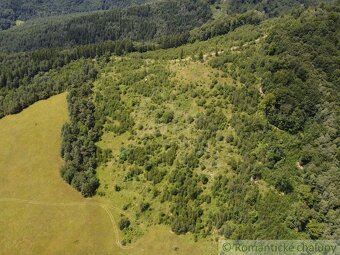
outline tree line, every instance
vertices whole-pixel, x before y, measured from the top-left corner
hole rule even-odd
[[[63,126],[62,131],[62,138],[61,155],[66,163],[61,169],[61,175],[65,181],[79,191],[83,196],[88,197],[94,195],[99,185],[99,181],[95,174],[98,161],[98,151],[95,144],[99,139],[101,132],[101,127],[97,125],[96,120],[94,115],[95,111],[95,107],[92,101],[93,99],[92,84],[98,73],[93,64],[87,61],[77,70],[71,85],[68,89],[68,95],[67,99],[70,117],[70,121]]]

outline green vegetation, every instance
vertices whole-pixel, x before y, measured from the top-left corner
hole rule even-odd
[[[293,9],[297,9],[301,8],[302,9],[309,6],[317,4],[323,1],[319,0],[277,0],[270,1],[262,0],[244,0],[240,1],[236,0],[232,0],[228,2],[227,7],[228,12],[244,12],[248,10],[255,9],[264,13],[270,16],[276,16],[283,13],[286,13]],[[223,0],[217,0],[218,3],[223,4]]]
[[[73,15],[67,16],[51,18],[38,19],[26,22],[24,25],[0,32],[0,50],[5,51],[24,51],[42,48],[65,47],[93,43],[97,43],[110,40],[117,40],[128,39],[138,41],[148,41],[161,36],[186,32],[202,24],[211,17],[209,6],[202,0],[185,0],[179,1],[169,0],[167,1],[143,6],[137,6],[124,9],[116,9],[109,11]]]
[[[101,119],[104,129],[100,147],[112,151],[112,158],[99,175],[102,185],[99,190],[114,201],[120,196],[124,197],[122,205],[131,222],[130,229],[144,230],[143,224],[169,224],[174,232],[180,234],[191,232],[202,238],[217,232],[227,238],[260,239],[283,238],[336,238],[340,226],[334,225],[338,202],[324,194],[337,194],[335,172],[338,167],[336,144],[336,118],[331,108],[337,108],[337,36],[339,29],[334,28],[339,18],[338,13],[325,6],[267,22],[257,26],[236,30],[225,36],[171,50],[163,50],[133,55],[112,61],[96,84],[96,114]],[[141,212],[136,204],[149,204],[147,214]],[[127,242],[135,240],[131,231],[125,233]],[[319,143],[327,138],[328,152]],[[119,195],[114,191],[113,184],[120,187]],[[247,34],[249,29],[254,30],[253,37]],[[220,52],[215,57],[216,47]]]
[[[101,127],[96,125],[94,114],[95,108],[92,102],[92,94],[91,81],[96,78],[97,72],[94,66],[90,64],[83,64],[80,70],[80,74],[76,74],[72,84],[69,88],[68,102],[70,118],[70,122],[64,125],[62,131],[62,143],[61,154],[65,161],[65,164],[61,170],[61,174],[65,181],[70,184],[79,191],[86,197],[94,195],[96,190],[99,186],[99,182],[95,174],[95,170],[97,166],[97,150],[95,144],[98,140],[100,135],[99,128]]]
[[[27,20],[36,17],[50,16],[52,15],[91,11],[100,10],[106,10],[111,9],[117,7],[124,7],[135,4],[140,4],[148,1],[140,0],[96,0],[86,1],[70,0],[66,1],[58,0],[31,0],[27,1],[15,0],[5,0],[0,2],[0,30],[8,29],[15,24],[17,20]]]
[[[93,254],[160,255],[160,253],[185,255],[191,252],[202,254],[216,253],[215,245],[207,241],[195,242],[191,236],[178,236],[170,233],[168,228],[160,226],[150,228],[134,247],[122,247],[120,243],[120,233],[116,232],[108,215],[98,204],[105,205],[113,216],[118,228],[119,210],[114,203],[103,198],[85,199],[74,189],[69,186],[60,178],[59,169],[63,163],[59,155],[61,143],[60,138],[62,125],[68,120],[66,93],[36,103],[18,114],[0,119],[0,173],[2,177],[0,181],[0,202],[1,206],[0,217],[0,235],[1,241],[0,250],[1,254],[25,253],[30,254],[61,254],[66,250],[73,254],[83,254],[89,252]]]
[[[38,17],[44,17],[54,15],[68,14],[72,13],[96,11],[101,10],[110,10],[108,9],[127,7],[140,4],[158,2],[151,0],[99,0],[83,1],[71,0],[67,1],[57,0],[30,0],[26,1],[14,0],[3,0],[0,4],[0,31],[5,30],[16,24],[18,20],[26,21]],[[207,3],[214,5],[214,9],[228,13],[241,13],[250,10],[257,10],[265,13],[271,16],[275,16],[288,11],[294,8],[299,8],[302,6],[308,6],[319,3],[315,0],[302,0],[296,1],[288,0],[280,1],[276,0],[271,2],[261,0],[257,1],[239,1],[233,0],[228,2],[220,0],[206,0]]]
[[[231,32],[239,27],[249,24],[252,25],[257,25],[265,19],[265,15],[257,11],[250,11],[245,13],[225,17],[225,16],[212,20],[202,25],[201,27],[193,29],[193,30],[190,34],[189,42],[193,42],[198,41],[203,41],[219,35],[227,34],[227,33]]]
[[[314,2],[299,2],[307,6],[291,9],[297,3],[288,1],[266,3],[262,1],[249,2],[187,1],[169,1],[112,11],[68,16],[55,31],[69,31],[62,26],[79,26],[79,31],[88,30],[89,34],[72,33],[73,39],[54,39],[57,45],[44,45],[45,41],[31,44],[13,44],[13,50],[25,50],[33,48],[73,45],[75,47],[55,49],[51,48],[19,53],[2,53],[0,57],[0,117],[18,112],[34,102],[67,90],[70,121],[63,126],[61,154],[65,162],[60,173],[65,181],[87,197],[93,196],[114,206],[122,245],[128,246],[147,237],[150,229],[165,228],[180,236],[186,234],[200,245],[209,240],[212,244],[222,236],[229,239],[338,239],[340,227],[338,218],[339,210],[339,100],[339,5],[335,3],[306,7]],[[32,26],[27,23],[18,28],[3,32],[17,37],[22,28]],[[111,25],[114,29],[120,22],[125,31],[107,30]],[[52,18],[46,27],[56,26]],[[164,11],[177,15],[170,19]],[[131,40],[103,41],[118,38]],[[131,20],[138,28],[128,25]],[[232,13],[226,17],[224,10]]]
[[[266,203],[265,212],[255,208],[262,204],[258,200],[254,207],[260,220],[260,215],[266,215],[265,224],[260,224],[260,229],[254,230],[262,238],[277,237],[292,238],[289,232],[312,238],[337,238],[339,227],[335,222],[334,213],[338,210],[336,200],[325,198],[325,194],[339,195],[336,186],[337,175],[334,171],[339,165],[336,149],[336,113],[331,109],[340,109],[337,100],[339,95],[336,59],[340,55],[337,47],[339,28],[336,24],[339,19],[339,14],[326,7],[307,11],[278,20],[269,32],[263,44],[243,47],[237,55],[227,52],[211,61],[211,65],[237,77],[244,85],[230,95],[229,100],[234,104],[234,113],[231,123],[237,135],[237,145],[243,157],[242,163],[237,166],[237,170],[243,178],[244,183],[250,178],[259,182],[265,181],[283,195],[278,197],[280,203]],[[315,225],[324,229],[317,234],[309,230],[309,225]],[[277,224],[278,215],[283,215],[281,221],[286,225]],[[263,234],[263,226],[269,226],[267,234]],[[241,212],[255,213],[249,208]],[[323,142],[327,142],[326,149],[321,149]]]
[[[107,42],[99,44],[82,46],[66,50],[54,49],[39,50],[27,53],[9,54],[0,54],[0,118],[9,114],[17,113],[31,104],[39,100],[44,99],[62,92],[72,84],[75,80],[79,79],[79,68],[84,64],[82,61],[76,62],[71,62],[81,58],[93,58],[103,56],[107,59],[109,58],[108,54],[113,53],[118,55],[136,50],[139,50],[129,41],[118,41],[114,42]]]

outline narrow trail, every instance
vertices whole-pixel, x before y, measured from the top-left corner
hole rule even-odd
[[[88,206],[86,205],[94,206],[98,206],[104,210],[108,216],[109,218],[114,231],[116,245],[121,249],[126,250],[134,248],[136,244],[125,246],[120,242],[118,226],[110,210],[108,205],[101,203],[93,201],[81,202],[58,203],[48,202],[37,201],[33,200],[29,200],[13,198],[0,198],[0,202],[9,202],[25,204],[34,205],[46,206],[53,207],[71,207]],[[118,210],[119,209],[111,206],[111,208]]]

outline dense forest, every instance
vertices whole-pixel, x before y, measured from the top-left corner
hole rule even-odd
[[[232,57],[227,53],[212,61],[211,65],[229,73],[236,65],[239,69],[236,73],[245,85],[239,90],[231,93],[229,97],[234,106],[235,113],[231,123],[237,134],[237,143],[243,157],[243,163],[236,167],[244,183],[252,176],[252,180],[264,180],[274,186],[278,191],[292,196],[276,198],[279,203],[267,203],[264,221],[255,232],[260,234],[264,225],[270,226],[268,230],[277,232],[278,236],[287,237],[289,227],[301,233],[306,233],[309,238],[336,238],[339,234],[339,223],[336,219],[339,212],[339,191],[336,187],[339,176],[339,153],[337,149],[338,135],[339,87],[338,66],[337,59],[339,55],[339,10],[333,11],[331,6],[296,13],[292,16],[284,18],[273,27],[261,48],[254,53],[254,49],[244,50],[240,55]],[[259,88],[263,98],[258,97],[258,92],[252,84],[256,84],[260,78],[261,84]],[[253,207],[249,207],[241,212],[247,215]],[[261,204],[256,204],[252,209],[261,208]],[[278,224],[280,220],[279,215],[286,225]],[[279,213],[286,210],[287,214]],[[281,207],[286,205],[288,209]]]
[[[99,10],[106,10],[111,9],[115,7],[125,7],[134,4],[140,4],[146,2],[145,0],[85,0],[87,1],[71,0],[66,1],[58,0],[31,0],[27,1],[19,0],[4,0],[0,2],[0,30],[4,30],[9,28],[14,25],[17,20],[25,21],[37,17],[41,17],[53,15],[92,11]]]
[[[155,2],[150,0],[84,0],[86,1],[70,0],[66,1],[56,0],[49,1],[45,0],[31,0],[27,1],[17,0],[4,0],[0,2],[0,31],[5,30],[15,25],[17,20],[24,21],[39,17],[44,17],[54,15],[67,14],[103,10],[107,10],[119,7],[127,7],[133,5],[139,5],[144,3]],[[227,13],[240,13],[254,9],[265,13],[271,16],[276,16],[293,8],[312,5],[317,3],[319,1],[313,0],[301,0],[297,1],[289,0],[281,1],[276,0],[274,1],[239,1],[233,0],[227,2]],[[218,9],[222,5],[226,5],[226,1],[218,0],[207,0],[206,2],[216,5]]]
[[[161,36],[185,32],[189,32],[192,29],[202,24],[212,17],[208,4],[202,0],[184,0],[179,2],[171,0],[148,5],[136,6],[125,9],[116,9],[109,11],[86,14],[78,14],[74,16],[65,16],[61,19],[57,17],[31,21],[21,26],[1,32],[0,33],[0,50],[5,51],[23,51],[44,48],[62,47],[95,43],[111,40],[115,40],[128,39],[136,41],[148,41]]]
[[[28,21],[23,25],[0,32],[0,93],[0,118],[19,112],[38,100],[66,91],[70,121],[63,126],[61,155],[65,162],[60,175],[85,197],[102,196],[121,206],[119,226],[126,244],[137,239],[145,226],[164,224],[177,234],[192,233],[196,239],[220,236],[230,239],[339,239],[340,233],[339,111],[340,5],[326,1],[232,1],[170,0],[118,9],[45,18]],[[126,7],[134,1],[98,1],[88,6],[84,0],[81,4],[58,5],[60,1],[44,2],[36,9],[33,2],[21,3],[21,12],[11,9],[10,1],[2,3],[13,16],[1,14],[2,21],[8,20],[10,26],[14,20],[53,14],[110,9],[115,6]]]
[[[331,2],[327,0],[323,1],[317,0],[276,0],[272,1],[262,0],[232,0],[228,2],[228,12],[234,13],[235,12],[243,12],[254,9],[265,13],[270,16],[277,16],[283,13],[286,13],[293,9],[300,8],[305,8],[309,6],[317,4],[321,2]],[[218,0],[218,2],[223,2],[222,0]]]
[[[199,27],[194,29],[190,32],[190,36],[188,40],[191,42],[199,41],[203,41],[219,35],[227,34],[227,33],[231,32],[241,26],[249,24],[253,25],[257,25],[261,23],[265,19],[265,15],[257,11],[250,11],[245,13],[232,15],[225,17],[223,16],[217,19],[212,20],[206,23]]]
[[[217,1],[195,0],[189,0],[177,1],[170,0],[166,1],[158,1],[144,5],[137,5],[123,9],[115,9],[108,11],[72,14],[63,16],[60,20],[58,16],[34,19],[16,27],[0,32],[0,51],[23,51],[41,48],[61,47],[96,43],[111,40],[129,39],[136,41],[148,41],[162,36],[187,33],[192,29],[201,25],[212,17],[210,5],[220,10],[220,5],[226,5]],[[241,25],[258,22],[265,17],[276,16],[282,13],[288,12],[294,8],[303,10],[306,6],[318,3],[315,1],[307,1],[302,1],[231,1],[223,10],[232,15],[237,14],[226,23],[227,16],[223,15],[219,19],[210,21],[214,24],[206,24],[202,30],[211,28],[212,31],[205,31],[204,38],[221,34],[221,30],[232,30]],[[101,10],[106,10],[116,6],[122,7],[131,5],[131,1],[106,1],[101,4],[99,0],[90,4],[69,1],[70,7],[56,1],[40,5],[42,9],[46,8],[63,13],[71,13],[76,11]],[[37,3],[20,3],[24,6],[15,10],[25,12],[25,5],[31,6],[35,11]],[[27,12],[31,15],[27,15],[26,19],[35,14],[28,7]],[[16,13],[3,7],[2,12],[7,13]],[[2,5],[18,6],[14,3],[10,4],[6,2]],[[62,6],[66,11],[52,6]],[[236,15],[247,11],[251,14]],[[0,18],[8,27],[9,23]],[[77,6],[78,10],[73,8],[72,5]],[[260,12],[255,15],[255,10]]]

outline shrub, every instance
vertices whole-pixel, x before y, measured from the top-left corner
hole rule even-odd
[[[119,229],[122,230],[127,229],[130,225],[131,224],[130,220],[126,218],[122,218],[119,223]]]
[[[143,212],[147,211],[150,207],[150,204],[146,202],[142,202],[140,205],[140,211]]]

